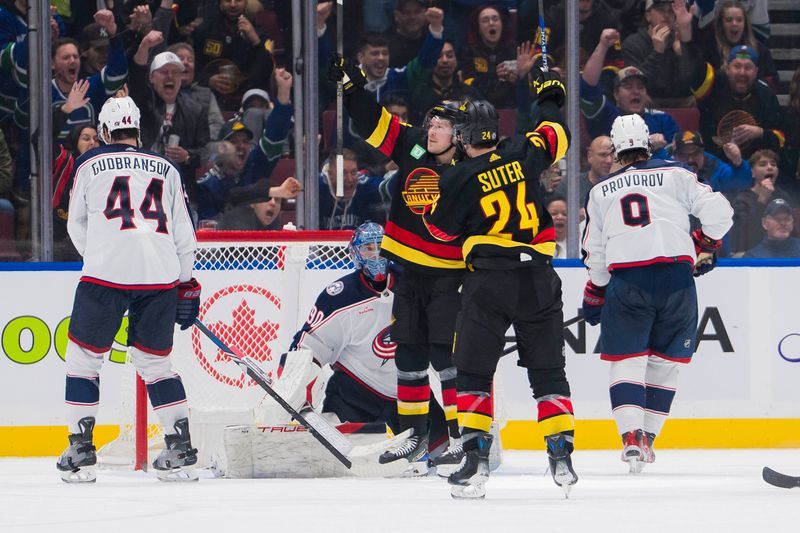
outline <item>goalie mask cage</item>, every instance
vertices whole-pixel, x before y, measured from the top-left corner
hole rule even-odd
[[[352,270],[353,265],[347,248],[352,231],[277,231],[267,232],[199,231],[194,275],[203,286],[199,317],[225,343],[235,346],[258,362],[268,373],[273,370],[281,353],[287,350],[296,331],[305,320],[319,293],[327,284]],[[255,423],[254,410],[264,397],[264,392],[209,340],[194,327],[182,332],[177,327],[171,358],[173,369],[180,375],[187,393],[193,445],[200,450],[200,466],[208,466],[218,449],[217,441],[221,442],[221,428],[226,425]],[[137,375],[128,360],[122,387],[122,418],[119,437],[102,448],[99,453],[100,465],[107,467],[146,469],[163,446],[164,431],[150,407],[144,382]]]

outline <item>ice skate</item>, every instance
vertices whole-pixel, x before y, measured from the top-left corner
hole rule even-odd
[[[622,435],[623,449],[621,457],[621,461],[628,463],[629,467],[629,473],[633,474],[637,474],[641,472],[644,465],[642,442],[642,430],[632,430]]]
[[[550,471],[556,484],[561,487],[564,492],[565,498],[569,498],[569,494],[573,485],[578,482],[578,477],[572,466],[571,457],[573,446],[570,436],[563,433],[559,433],[545,437]]]
[[[198,476],[193,467],[197,462],[197,449],[192,448],[189,432],[188,418],[182,418],[175,423],[174,427],[176,434],[165,434],[165,447],[153,463],[158,479],[162,481],[198,481]]]
[[[655,460],[655,454],[653,448],[654,441],[656,436],[655,434],[643,431],[642,436],[642,448],[643,456],[642,461],[646,464],[652,464]]]
[[[460,468],[448,477],[448,482],[451,486],[451,496],[456,499],[481,499],[485,497],[485,485],[489,477],[489,454],[493,438],[489,433],[483,433],[479,436],[470,439],[463,445],[464,455]]]
[[[460,442],[452,445],[443,453],[431,461],[436,468],[436,472],[438,476],[447,478],[459,468],[462,463],[465,454],[463,447]]]
[[[428,442],[426,438],[418,436],[412,434],[409,438],[390,448],[379,457],[379,464],[386,464],[400,460],[406,460],[409,464],[408,468],[401,474],[401,477],[415,477],[428,475]]]
[[[69,434],[69,445],[59,458],[56,465],[61,474],[62,481],[69,483],[92,483],[96,481],[96,449],[92,442],[95,421],[94,417],[84,417],[77,422],[81,433]]]

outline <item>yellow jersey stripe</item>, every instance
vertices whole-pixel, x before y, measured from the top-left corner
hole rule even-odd
[[[551,241],[544,242],[533,245],[518,242],[501,238],[496,236],[484,235],[469,236],[464,243],[462,250],[465,258],[469,256],[475,246],[480,245],[492,245],[507,248],[527,247],[533,250],[540,254],[552,257],[555,252],[555,242]]]
[[[429,411],[429,401],[421,402],[406,402],[398,400],[397,404],[397,408],[398,414],[403,415],[418,415],[427,414]]]
[[[381,116],[376,127],[366,140],[367,143],[376,148],[379,148],[382,144],[389,130],[389,127],[393,116],[383,107],[381,110]]]
[[[566,132],[560,124],[548,121],[542,121],[537,128],[540,127],[547,126],[551,127],[556,134],[557,138],[557,142],[556,153],[553,162],[556,162],[565,156],[568,148],[568,142]]]
[[[400,243],[385,234],[381,244],[381,248],[386,251],[416,264],[435,268],[450,269],[466,269],[464,261],[458,260],[444,259],[432,256],[420,251]]]

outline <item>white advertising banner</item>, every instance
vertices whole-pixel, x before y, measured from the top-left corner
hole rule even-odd
[[[800,418],[800,325],[795,302],[800,301],[800,279],[796,268],[721,268],[698,280],[700,322],[698,351],[689,365],[682,367],[672,416],[682,418]],[[64,426],[64,363],[67,327],[79,271],[4,271],[0,273],[3,290],[0,312],[1,349],[0,366],[0,426]],[[280,353],[286,350],[296,329],[303,323],[315,299],[327,283],[345,273],[340,270],[305,270],[293,273],[275,270],[196,272],[204,290],[201,318],[218,334],[270,368]],[[195,328],[184,333],[177,330],[173,359],[186,384],[190,405],[196,397],[206,407],[225,409],[249,406],[263,394]],[[609,419],[608,366],[594,353],[600,329],[581,322],[566,328],[568,375],[571,385],[576,416],[580,419]],[[101,374],[101,407],[98,424],[116,424],[122,420],[121,397],[130,398],[133,389],[124,360],[124,323]],[[524,369],[517,367],[515,352],[502,360],[499,375],[500,400],[507,420],[535,420],[535,409]],[[579,309],[586,275],[582,268],[558,268],[564,287],[565,321],[575,317]]]

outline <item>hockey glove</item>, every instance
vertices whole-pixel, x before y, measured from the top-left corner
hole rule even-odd
[[[344,94],[350,94],[355,91],[362,88],[367,84],[367,80],[360,68],[352,60],[348,60],[337,54],[332,54],[329,61],[328,78],[330,82],[342,82]]]
[[[584,290],[584,296],[582,308],[585,321],[591,325],[595,325],[600,324],[602,308],[605,302],[606,286],[599,287],[593,284],[590,279],[587,283]]]
[[[177,298],[176,324],[181,325],[181,330],[185,330],[192,326],[199,313],[200,302],[201,286],[194,277],[189,281],[180,283],[177,288],[178,289]]]
[[[706,274],[715,268],[717,262],[716,251],[721,247],[721,240],[715,240],[705,235],[701,229],[697,229],[691,234],[694,244],[697,258],[695,263],[693,276],[696,277]]]
[[[535,69],[530,73],[536,76],[532,84],[532,88],[540,104],[547,99],[552,99],[559,107],[563,106],[566,96],[566,90],[558,73],[552,70],[544,71],[540,69]]]

